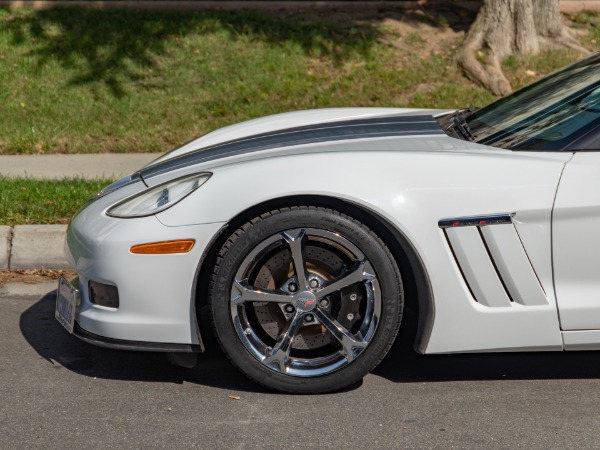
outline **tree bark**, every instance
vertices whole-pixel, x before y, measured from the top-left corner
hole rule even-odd
[[[458,61],[468,78],[480,84],[499,96],[509,94],[512,89],[501,68],[501,61],[512,54],[534,54],[551,49],[569,48],[584,54],[589,52],[578,44],[577,40],[563,23],[559,10],[558,0],[484,0],[482,7],[468,33],[464,44],[458,55]]]

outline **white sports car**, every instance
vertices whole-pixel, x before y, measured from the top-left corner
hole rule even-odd
[[[298,393],[317,393],[340,389],[359,380],[382,360],[402,327],[416,321],[415,351],[425,354],[436,353],[600,349],[600,54],[578,62],[480,110],[441,111],[380,108],[329,109],[289,113],[253,120],[221,129],[186,144],[103,190],[79,211],[69,226],[66,255],[79,274],[77,282],[60,281],[55,315],[68,330],[87,342],[111,348],[174,352],[202,352],[212,332],[233,364],[255,381],[275,390]]]

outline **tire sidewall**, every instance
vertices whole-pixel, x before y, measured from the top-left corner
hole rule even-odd
[[[336,211],[313,207],[298,207],[275,211],[259,216],[233,233],[223,247],[213,275],[209,297],[213,326],[221,346],[233,363],[251,378],[268,387],[286,392],[305,393],[315,393],[341,389],[358,381],[378,364],[391,345],[398,331],[403,306],[402,285],[398,268],[391,254],[377,235],[359,222]],[[373,266],[381,289],[381,312],[376,332],[366,349],[351,363],[333,372],[315,377],[300,377],[282,374],[266,367],[248,351],[238,336],[233,324],[230,309],[230,295],[235,275],[247,255],[265,239],[284,231],[298,228],[317,228],[340,234],[360,249]]]

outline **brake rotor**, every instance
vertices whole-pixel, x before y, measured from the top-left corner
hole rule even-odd
[[[278,289],[286,283],[294,273],[290,250],[284,249],[268,259],[257,273],[253,286],[269,289]],[[306,266],[309,278],[315,277],[322,282],[332,280],[340,271],[344,262],[340,256],[325,248],[309,245],[305,247]],[[287,322],[285,315],[277,304],[254,302],[253,307],[258,321],[263,330],[274,340],[281,334]],[[292,343],[292,348],[300,350],[310,350],[326,346],[331,342],[331,336],[321,324],[304,324],[299,330]]]

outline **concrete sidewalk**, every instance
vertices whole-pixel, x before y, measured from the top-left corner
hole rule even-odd
[[[29,177],[43,179],[54,179],[78,177],[97,179],[102,178],[118,179],[137,170],[162,155],[162,153],[137,153],[131,154],[104,153],[100,154],[64,154],[42,155],[0,155],[0,176],[15,177]]]
[[[160,153],[121,154],[110,154],[47,155],[0,155],[0,176],[11,177],[27,177],[43,179],[56,179],[76,177],[118,179],[141,168],[161,155]],[[14,227],[0,226],[0,270],[33,269],[65,269],[70,268],[63,255],[64,242],[67,225],[19,225]]]

